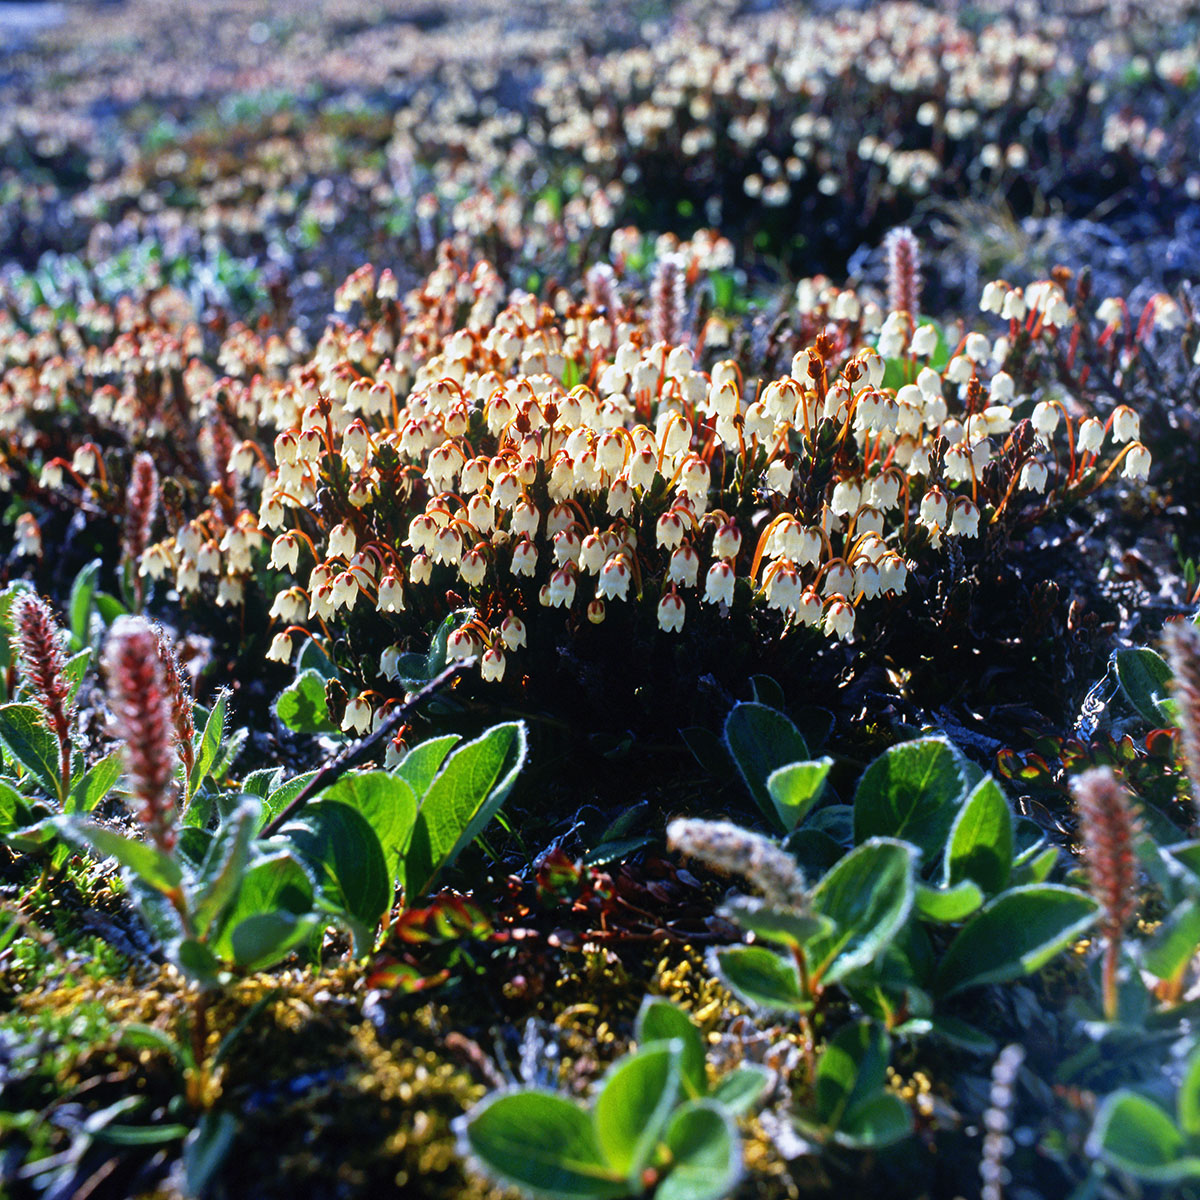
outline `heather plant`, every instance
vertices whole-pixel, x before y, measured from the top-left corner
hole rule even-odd
[[[882,229],[906,217],[921,196],[955,197],[987,187],[1027,204],[1032,187],[1081,208],[1105,199],[1108,178],[1151,172],[1160,188],[1187,186],[1185,172],[1165,149],[1186,125],[1194,52],[1186,38],[1191,5],[1163,4],[1149,45],[1104,6],[1048,22],[1012,8],[977,26],[959,15],[892,3],[830,21],[824,13],[725,14],[719,22],[700,8],[637,29],[629,14],[590,4],[545,13],[536,31],[513,27],[489,6],[455,6],[453,12],[494,55],[486,71],[468,68],[439,39],[392,19],[365,21],[353,53],[320,54],[321,31],[270,33],[271,60],[253,65],[258,90],[238,100],[220,96],[236,67],[200,57],[150,10],[133,19],[190,64],[134,84],[118,65],[124,22],[108,53],[92,49],[95,80],[70,36],[56,57],[70,81],[52,106],[16,105],[7,127],[16,172],[24,147],[55,146],[63,159],[88,161],[91,176],[63,189],[60,172],[41,170],[42,191],[2,208],[21,254],[20,232],[54,245],[36,211],[58,216],[73,250],[84,242],[95,256],[154,236],[199,258],[208,232],[241,253],[305,268],[345,252],[338,236],[347,226],[374,240],[383,226],[422,265],[442,237],[461,231],[478,238],[495,261],[558,271],[572,252],[647,207],[660,227],[699,214],[768,234],[776,252],[808,251],[802,230],[823,224],[823,245],[848,215]],[[137,108],[113,123],[90,114],[99,86],[120,73],[131,92],[175,110],[160,127],[146,129]],[[236,5],[209,18],[242,37],[220,39],[235,61],[256,44],[245,29],[249,16]],[[399,107],[380,102],[398,75],[414,80]],[[108,217],[99,230],[79,218],[99,209]],[[590,52],[581,54],[577,37],[586,29]],[[243,153],[221,153],[232,139]]]
[[[358,328],[331,327],[299,374],[267,392],[279,432],[267,474],[249,443],[231,457],[230,467],[262,491],[258,513],[210,510],[146,552],[142,569],[157,576],[172,568],[184,595],[214,574],[219,601],[235,602],[259,572],[251,545],[273,531],[270,568],[281,573],[270,612],[281,625],[268,657],[286,662],[300,640],[314,639],[356,687],[346,725],[362,732],[387,696],[406,639],[444,617],[443,594],[469,614],[448,636],[449,657],[477,656],[484,680],[499,681],[530,638],[559,637],[564,622],[538,609],[563,609],[567,626],[603,623],[611,610],[628,604],[641,622],[670,634],[730,611],[769,637],[808,630],[846,641],[902,604],[909,578],[962,542],[1000,537],[1003,529],[1089,494],[1117,472],[1141,480],[1150,468],[1135,412],[1118,404],[1103,420],[1080,406],[1022,396],[1004,365],[1014,352],[1035,361],[1077,318],[1058,284],[1048,280],[1027,292],[992,284],[984,303],[1008,314],[1008,333],[995,340],[972,332],[950,354],[938,331],[901,310],[885,316],[849,291],[804,282],[795,312],[799,345],[787,374],[748,379],[737,362],[715,359],[700,331],[673,344],[652,340],[656,328],[682,335],[687,289],[672,263],[658,272],[644,306],[630,293],[612,311],[566,300],[562,317],[529,295],[504,306],[495,272],[446,248],[440,269],[401,303],[392,284],[366,267],[346,282],[341,295],[363,311]]]
[[[30,313],[13,304],[0,318],[0,397],[4,486],[25,508],[18,521],[18,553],[41,559],[41,527],[78,511],[87,523],[94,551],[119,560],[119,588],[128,606],[140,608],[146,583],[145,550],[162,527],[176,528],[214,494],[228,511],[238,497],[226,466],[240,430],[255,432],[257,415],[248,378],[266,359],[289,354],[281,339],[265,339],[234,328],[217,358],[227,372],[225,385],[206,360],[204,337],[185,298],[165,288],[136,302],[125,296],[113,306],[97,303],[83,306],[74,318],[55,322],[44,307]]]

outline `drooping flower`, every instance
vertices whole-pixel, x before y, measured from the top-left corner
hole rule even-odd
[[[1135,442],[1130,448],[1126,456],[1122,474],[1126,478],[1133,480],[1146,480],[1149,476],[1151,457],[1150,452],[1143,444]]]
[[[717,561],[709,569],[706,578],[704,601],[708,603],[731,605],[733,601],[734,589],[736,578],[733,565],[727,561]]]
[[[481,676],[483,680],[498,682],[503,678],[505,667],[505,656],[502,648],[493,646],[487,649],[483,654],[480,665]]]
[[[685,605],[673,587],[662,598],[658,606],[658,622],[660,629],[666,632],[678,632],[683,628],[685,613]]]
[[[365,733],[370,728],[373,712],[370,702],[360,695],[348,700],[340,727],[343,732]]]
[[[1137,413],[1130,406],[1120,405],[1114,411],[1112,417],[1112,432],[1113,440],[1119,444],[1137,440],[1140,434],[1140,421]]]
[[[292,638],[285,631],[275,634],[266,655],[267,660],[283,663],[289,663],[293,649]]]
[[[1018,488],[1040,494],[1045,492],[1048,480],[1048,473],[1046,465],[1039,461],[1030,459],[1023,464],[1018,481]]]

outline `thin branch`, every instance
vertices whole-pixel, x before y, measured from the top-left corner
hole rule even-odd
[[[330,786],[351,768],[371,756],[389,739],[415,709],[439,692],[466,669],[475,663],[474,657],[454,662],[389,713],[374,731],[346,748],[317,771],[309,783],[264,828],[259,837],[271,837],[315,795]]]

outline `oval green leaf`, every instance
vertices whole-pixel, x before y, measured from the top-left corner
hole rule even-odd
[[[892,1145],[908,1136],[913,1126],[913,1113],[898,1095],[884,1090],[868,1097],[846,1113],[833,1136],[835,1142],[853,1149],[876,1150]]]
[[[874,960],[902,929],[912,909],[915,892],[914,874],[916,853],[909,843],[887,838],[872,838],[837,863],[815,887],[811,900],[815,912],[830,919],[834,931],[809,945],[810,965],[827,984]]]
[[[833,924],[828,917],[799,909],[775,906],[758,897],[736,896],[721,909],[721,914],[763,940],[794,948],[802,948],[815,938],[832,930]]]
[[[790,832],[798,827],[823,794],[827,777],[833,764],[832,758],[824,757],[816,760],[795,762],[776,769],[767,777],[766,786],[780,823],[785,831]]]
[[[280,851],[256,861],[244,872],[232,903],[224,912],[211,942],[214,952],[225,961],[234,960],[235,954],[231,932],[246,920],[257,915],[284,912],[297,916],[307,913],[312,906],[313,886],[307,873],[288,851]]]
[[[712,1101],[694,1101],[680,1108],[675,1114],[666,1132],[665,1141],[673,1160],[670,1172],[654,1193],[655,1200],[719,1200],[732,1194],[742,1175],[742,1159],[740,1139],[728,1113]]]
[[[844,1115],[880,1091],[885,1084],[890,1052],[890,1039],[882,1026],[863,1020],[845,1026],[827,1043],[818,1065],[815,1082],[816,1115],[820,1123],[832,1131],[839,1126]]]
[[[535,1195],[560,1197],[564,1200],[616,1200],[629,1194],[626,1182],[605,1163],[590,1114],[564,1098],[549,1092],[522,1089],[498,1094],[482,1102],[456,1124],[461,1153],[472,1156],[484,1171],[503,1183],[524,1189]]]
[[[439,871],[453,861],[490,821],[508,795],[524,763],[526,752],[526,730],[523,722],[511,722],[492,727],[480,737],[456,749],[427,790],[420,806],[405,870],[405,894],[408,901],[428,888]]]
[[[417,800],[412,788],[403,778],[384,771],[364,771],[348,773],[321,794],[322,799],[333,800],[353,808],[365,818],[377,837],[384,854],[388,877],[394,888],[401,876],[401,864],[411,839],[417,816]]]
[[[973,880],[965,879],[951,887],[943,888],[933,888],[918,883],[916,890],[916,906],[918,914],[925,920],[943,924],[954,923],[964,920],[978,910],[984,901],[984,894]]]
[[[261,805],[255,800],[249,799],[241,804],[221,825],[209,846],[196,878],[192,901],[194,932],[202,938],[212,923],[233,900],[240,885],[251,853]]]
[[[1100,912],[1096,900],[1082,892],[1062,885],[1040,884],[1011,889],[1001,894],[977,913],[958,934],[942,960],[936,976],[937,991],[947,996],[968,987],[1009,981],[1036,970],[1091,927]]]
[[[727,1112],[736,1117],[748,1113],[759,1101],[771,1083],[773,1073],[768,1067],[758,1064],[752,1064],[733,1069],[721,1078],[711,1092],[711,1098],[722,1106]]]
[[[1173,676],[1169,665],[1157,652],[1145,647],[1120,650],[1114,655],[1117,678],[1127,698],[1138,713],[1147,721],[1155,725],[1169,724],[1172,719],[1172,710],[1169,701],[1169,685]]]
[[[738,770],[756,803],[772,825],[780,826],[780,817],[766,785],[769,777],[781,766],[809,759],[809,749],[803,737],[792,722],[781,712],[760,703],[742,702],[734,705],[725,722],[723,734],[724,740]]]
[[[323,800],[307,805],[299,819],[284,826],[280,836],[291,841],[316,872],[319,885],[328,902],[357,920],[368,933],[374,930],[391,901],[393,890],[382,848],[369,823],[357,810],[333,800]]]
[[[1200,1050],[1193,1050],[1187,1061],[1184,1076],[1177,1097],[1177,1115],[1181,1129],[1189,1137],[1200,1137]]]
[[[305,942],[316,927],[317,919],[312,916],[299,917],[283,909],[272,912],[262,912],[239,921],[231,930],[230,940],[234,961],[246,971],[258,971],[267,969]]]
[[[1164,1110],[1147,1098],[1123,1088],[1107,1097],[1101,1107],[1089,1143],[1089,1149],[1106,1163],[1143,1181],[1164,1184],[1173,1184],[1200,1177],[1200,1158],[1185,1153],[1185,1137]]]
[[[602,1154],[609,1165],[626,1176],[634,1187],[649,1162],[679,1094],[682,1043],[673,1040],[665,1043],[653,1043],[617,1061],[607,1073],[593,1108],[593,1120]]]
[[[870,764],[860,780],[853,802],[855,841],[860,842],[875,836],[902,838],[916,846],[928,864],[942,852],[951,828],[967,794],[970,781],[966,763],[959,751],[946,738],[930,737],[903,743],[890,748]]]
[[[950,832],[946,859],[945,882],[951,886],[970,879],[986,894],[998,893],[1007,885],[1011,872],[1014,846],[1012,815],[1005,797],[997,782],[988,775],[975,787],[958,813]]]
[[[60,775],[59,746],[56,738],[46,725],[40,707],[27,703],[0,704],[0,739],[10,756],[34,777],[48,794],[62,801],[62,780]]]
[[[701,1098],[708,1092],[705,1065],[706,1056],[704,1042],[700,1032],[686,1013],[671,1002],[657,997],[648,996],[643,1002],[635,1026],[635,1037],[640,1046],[653,1042],[676,1040],[680,1045],[679,1067],[682,1085],[689,1098]]]
[[[738,997],[748,1003],[766,1009],[782,1011],[796,1011],[808,1007],[808,998],[801,992],[797,969],[793,962],[766,948],[757,946],[732,946],[715,951],[710,958],[715,971]]]
[[[275,714],[282,723],[294,732],[303,733],[333,733],[338,731],[329,716],[325,694],[325,679],[315,670],[309,669],[300,672],[294,682],[279,695],[275,703]]]

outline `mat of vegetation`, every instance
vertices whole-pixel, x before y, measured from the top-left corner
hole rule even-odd
[[[703,1200],[887,1194],[1045,1200],[1200,1194],[1200,476],[1200,5],[1193,0],[964,4],[535,1],[68,2],[0,7],[0,1193],[17,1197],[459,1196]]]

